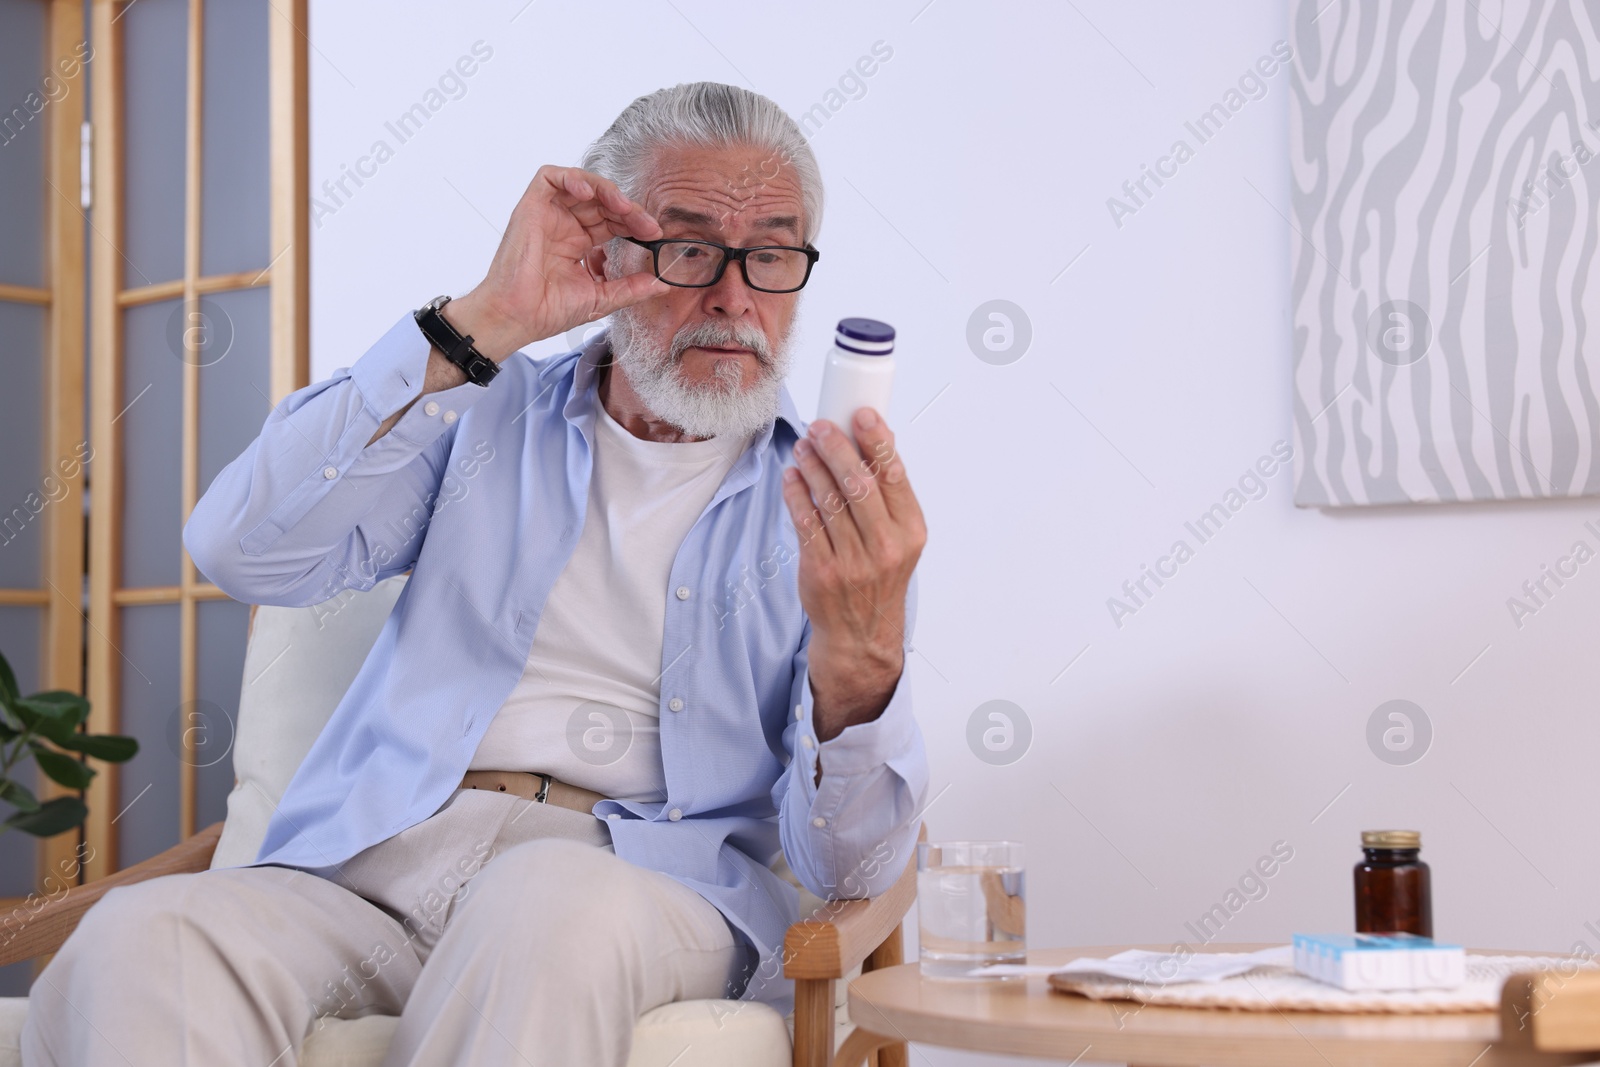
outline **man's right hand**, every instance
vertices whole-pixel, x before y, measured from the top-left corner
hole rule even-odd
[[[497,363],[527,345],[557,335],[668,290],[649,269],[611,280],[589,266],[590,251],[619,235],[649,240],[661,237],[660,224],[639,205],[627,199],[613,182],[580,168],[541,166],[516,206],[485,279],[472,292],[446,305],[442,313],[457,331],[473,336],[475,348]]]
[[[445,305],[440,314],[461,334],[471,336],[476,350],[497,363],[529,344],[557,335],[670,289],[648,270],[608,280],[590,253],[615,236],[634,236],[646,241],[661,236],[660,225],[640,206],[627,199],[612,181],[579,168],[541,166],[515,208],[485,279],[470,293]],[[460,386],[467,380],[464,373],[433,348],[420,395]],[[416,398],[384,420],[369,440],[369,445],[383,437],[414,403]]]

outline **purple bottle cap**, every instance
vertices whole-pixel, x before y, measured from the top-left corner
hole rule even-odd
[[[854,317],[840,320],[837,327],[835,344],[844,350],[863,355],[888,355],[894,352],[895,329],[888,324],[868,318]]]

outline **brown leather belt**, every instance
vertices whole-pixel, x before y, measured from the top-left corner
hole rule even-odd
[[[606,798],[603,794],[562,782],[549,775],[538,772],[477,770],[465,772],[460,788],[507,792],[536,802],[553,804],[588,814],[592,812],[595,803]]]

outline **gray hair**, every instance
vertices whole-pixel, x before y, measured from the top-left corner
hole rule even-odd
[[[790,116],[769,98],[739,87],[715,82],[694,82],[664,88],[637,98],[623,110],[611,126],[585,150],[580,166],[612,181],[631,199],[638,202],[652,177],[657,149],[673,146],[721,147],[731,145],[747,145],[771,151],[776,160],[794,166],[803,198],[803,240],[810,244],[820,229],[823,211],[823,189],[819,167],[803,133]]]

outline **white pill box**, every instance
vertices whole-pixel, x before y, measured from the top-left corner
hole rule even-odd
[[[1430,939],[1407,934],[1303,935],[1293,936],[1293,956],[1296,972],[1349,991],[1457,988],[1465,982],[1465,952],[1461,946],[1436,943]]]

